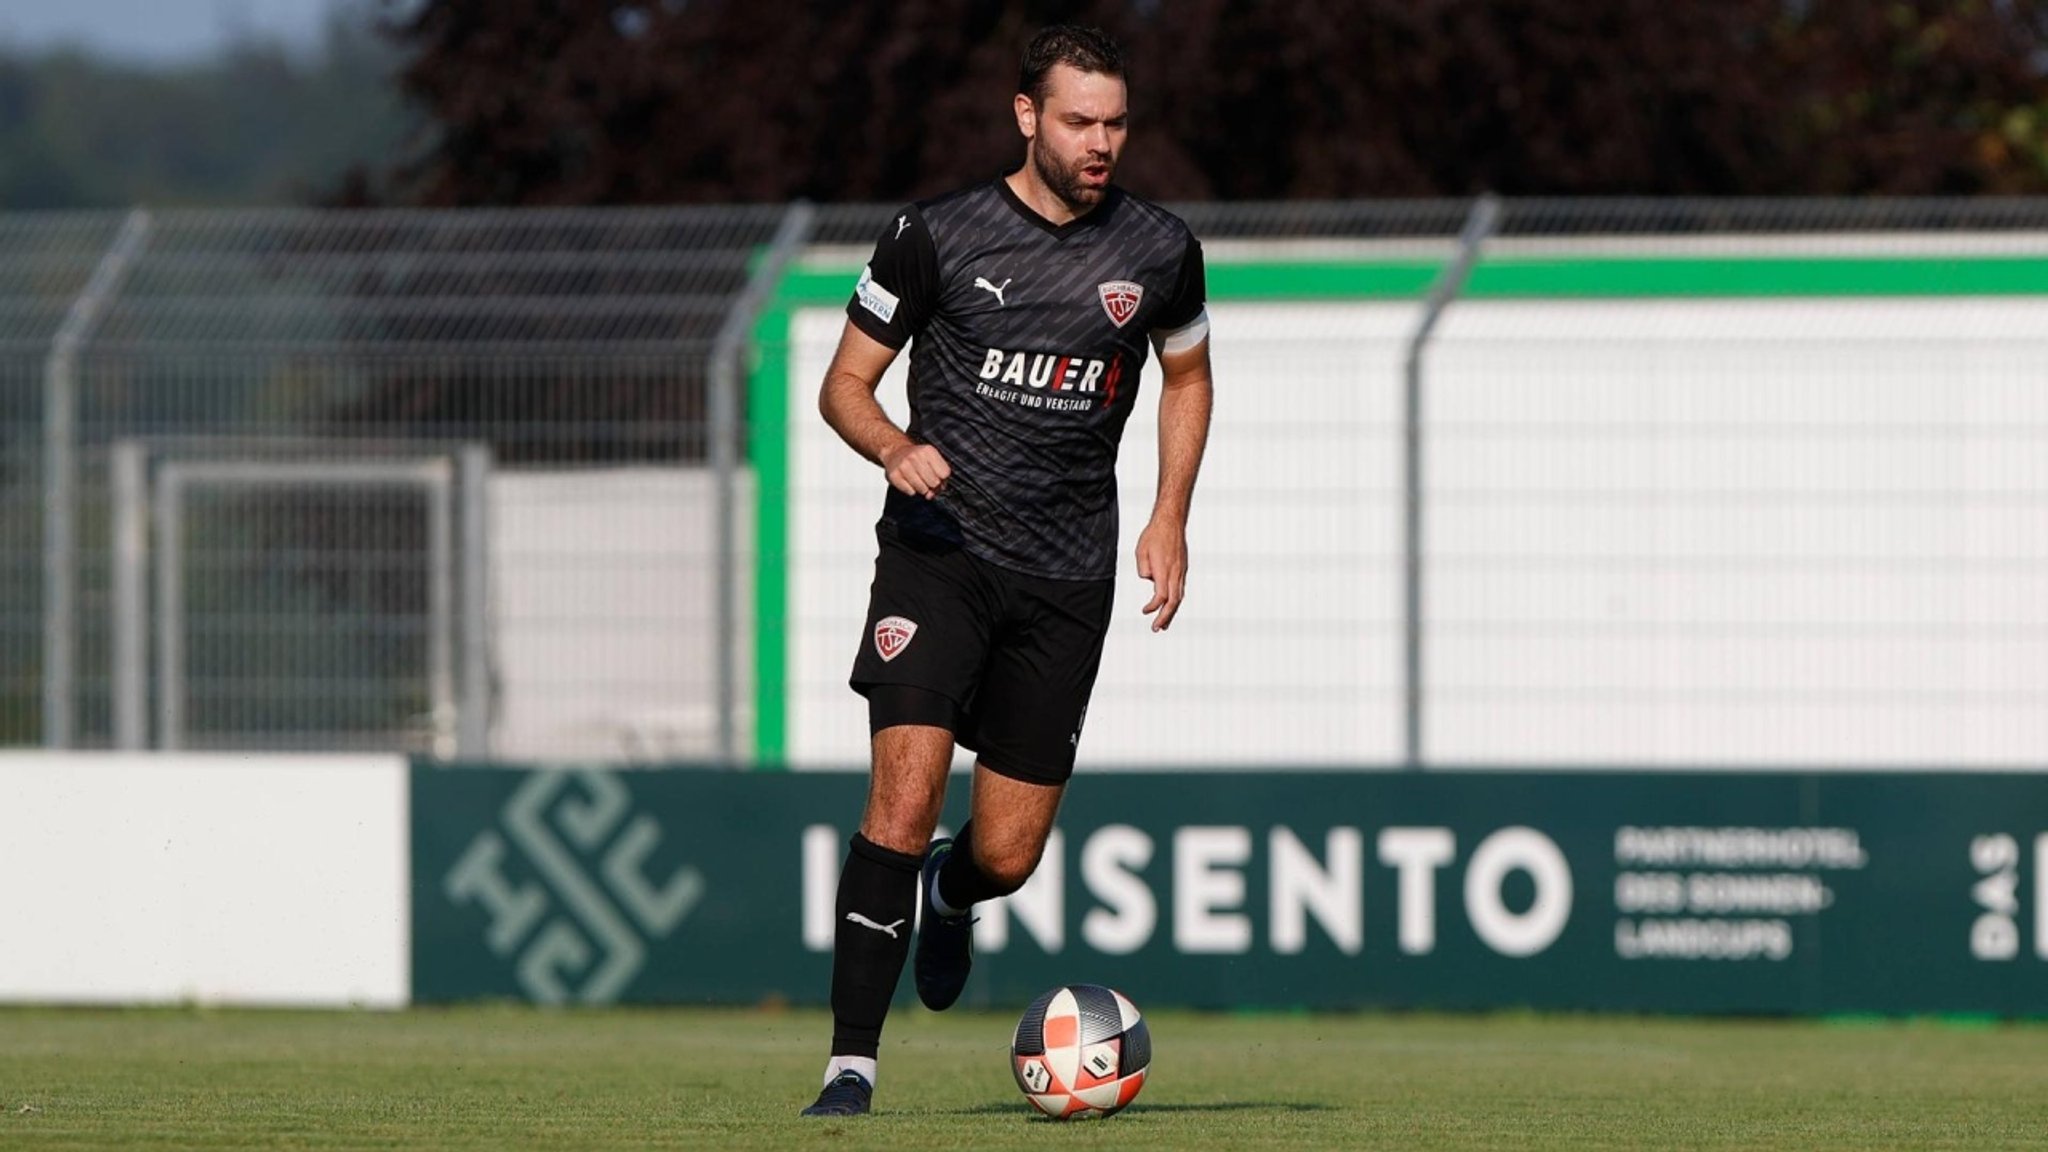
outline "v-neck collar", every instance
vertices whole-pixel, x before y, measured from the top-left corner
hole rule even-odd
[[[1064,224],[1055,224],[1025,202],[1008,183],[1007,175],[994,178],[999,194],[1019,217],[1057,239],[1063,239],[1085,229],[1096,227],[1107,218],[1123,195],[1121,189],[1114,185],[1107,187],[1103,200],[1092,210]]]

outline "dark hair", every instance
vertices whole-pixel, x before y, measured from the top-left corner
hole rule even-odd
[[[1047,92],[1047,77],[1057,64],[1066,64],[1080,71],[1123,78],[1124,62],[1121,48],[1111,36],[1097,28],[1055,24],[1035,34],[1024,51],[1017,90],[1030,98],[1035,105],[1043,105]]]

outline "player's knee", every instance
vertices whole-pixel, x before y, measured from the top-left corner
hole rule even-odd
[[[931,792],[915,789],[895,789],[872,796],[862,820],[861,832],[869,841],[893,851],[922,855],[934,832],[943,801],[943,791]]]
[[[1042,847],[1012,847],[999,848],[992,852],[983,850],[977,845],[976,863],[992,885],[999,889],[999,896],[1010,895],[1022,887],[1034,872],[1042,853]]]
[[[933,834],[937,821],[938,805],[903,804],[892,806],[871,806],[862,821],[861,832],[871,842],[894,851],[922,855]]]

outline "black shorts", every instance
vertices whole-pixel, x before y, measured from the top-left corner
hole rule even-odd
[[[876,526],[879,548],[866,625],[851,676],[851,687],[865,696],[878,685],[903,685],[935,693],[955,704],[954,738],[994,771],[1033,783],[1062,784],[1072,775],[1082,724],[1097,673],[1113,603],[1114,580],[1067,581],[1021,574],[982,561],[956,545],[906,533],[886,519]]]

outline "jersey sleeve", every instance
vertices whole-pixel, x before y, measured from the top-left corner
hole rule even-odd
[[[900,349],[921,330],[932,313],[939,292],[935,244],[918,209],[913,205],[898,211],[883,228],[869,262],[863,270],[846,309],[850,321],[870,337],[893,349]]]
[[[1159,316],[1154,330],[1163,333],[1178,330],[1195,321],[1204,311],[1206,300],[1206,277],[1202,248],[1198,239],[1190,234],[1173,295]]]

